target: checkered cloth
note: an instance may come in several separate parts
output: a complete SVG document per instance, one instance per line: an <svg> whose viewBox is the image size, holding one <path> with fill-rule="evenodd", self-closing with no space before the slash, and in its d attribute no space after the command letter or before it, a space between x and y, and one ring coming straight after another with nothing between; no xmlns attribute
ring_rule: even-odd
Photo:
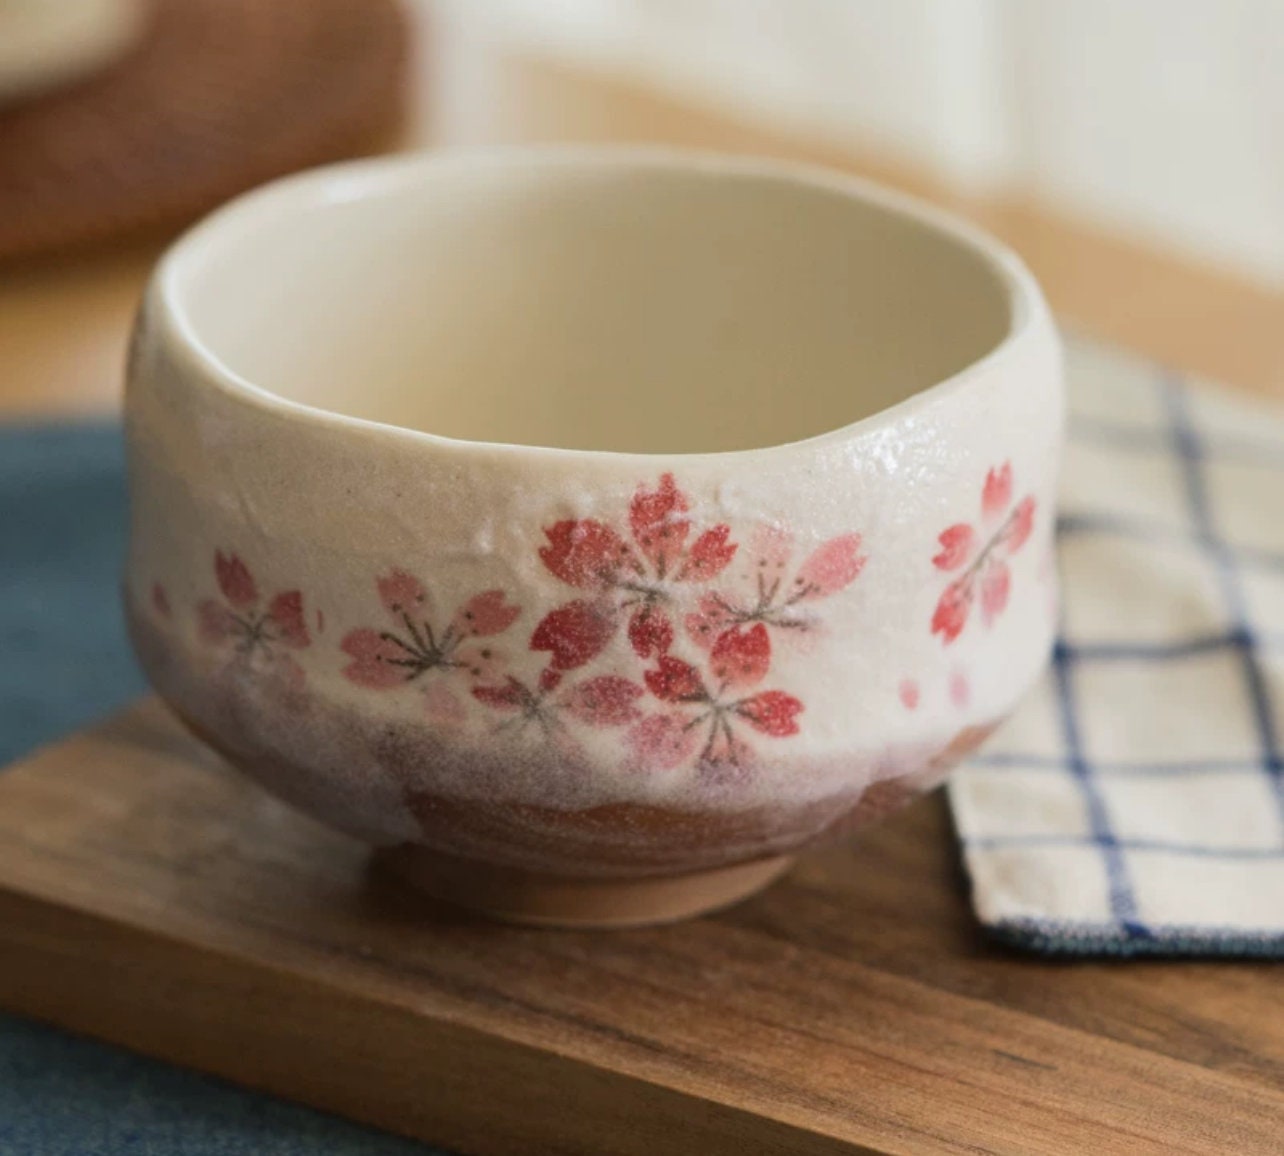
<svg viewBox="0 0 1284 1156"><path fill-rule="evenodd" d="M1048 675L986 749L951 780L950 797L981 922L998 937L1031 950L1054 954L1284 956L1284 476L1284 413L1162 373L1151 364L1080 341L1067 350L1071 418L1058 528L1064 617Z"/></svg>

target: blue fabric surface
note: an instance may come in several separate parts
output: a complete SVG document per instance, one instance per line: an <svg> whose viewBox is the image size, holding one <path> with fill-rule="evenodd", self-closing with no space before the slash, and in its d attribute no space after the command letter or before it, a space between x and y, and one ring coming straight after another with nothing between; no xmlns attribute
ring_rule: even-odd
<svg viewBox="0 0 1284 1156"><path fill-rule="evenodd" d="M0 428L0 765L128 702L145 688L127 643L118 603L126 519L125 477L118 426ZM315 1156L387 1156L431 1153L424 1146L364 1129L299 1106L236 1089L228 1084L35 1024L0 1015L0 1152L8 1156Z"/></svg>

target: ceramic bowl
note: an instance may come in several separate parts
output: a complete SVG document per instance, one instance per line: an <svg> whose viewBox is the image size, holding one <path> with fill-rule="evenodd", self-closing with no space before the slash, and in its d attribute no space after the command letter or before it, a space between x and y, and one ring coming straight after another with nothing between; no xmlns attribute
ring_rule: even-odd
<svg viewBox="0 0 1284 1156"><path fill-rule="evenodd" d="M136 647L152 683L189 725L243 771L298 808L383 850L383 858L428 891L516 920L607 925L674 918L737 900L778 875L801 846L862 827L932 787L1009 712L1045 662L1054 628L1053 505L1063 420L1059 342L1038 288L1016 258L974 230L919 204L844 177L763 162L627 150L535 151L366 161L291 178L239 199L194 228L163 258L146 295L131 352L126 400L133 519L126 596Z"/></svg>

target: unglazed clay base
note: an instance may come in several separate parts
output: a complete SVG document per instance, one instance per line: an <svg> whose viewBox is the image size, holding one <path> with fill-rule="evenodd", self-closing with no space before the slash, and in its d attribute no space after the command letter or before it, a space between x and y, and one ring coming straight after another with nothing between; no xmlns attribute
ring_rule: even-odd
<svg viewBox="0 0 1284 1156"><path fill-rule="evenodd" d="M394 855L404 872L435 893L507 918L602 925L661 921L729 902L765 884L799 848L855 830L929 790L1013 706L1045 662L1055 627L1054 508L1062 424L1059 345L1041 295L1018 260L966 225L857 181L777 164L653 152L553 150L384 160L295 177L229 205L182 239L162 262L147 295L130 355L126 404L132 512L127 611L142 667L165 699L238 768L295 807Z"/></svg>
<svg viewBox="0 0 1284 1156"><path fill-rule="evenodd" d="M782 856L677 876L628 880L574 879L486 865L441 855L421 847L407 846L376 852L375 863L433 897L512 923L570 928L621 928L668 923L728 907L768 886L788 870L795 858Z"/></svg>

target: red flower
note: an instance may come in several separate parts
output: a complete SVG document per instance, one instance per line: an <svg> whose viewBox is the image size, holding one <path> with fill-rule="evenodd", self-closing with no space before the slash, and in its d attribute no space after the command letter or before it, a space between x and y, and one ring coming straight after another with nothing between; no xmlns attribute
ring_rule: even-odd
<svg viewBox="0 0 1284 1156"><path fill-rule="evenodd" d="M803 704L792 696L780 691L767 691L742 701L737 712L749 721L757 730L774 737L785 737L799 732L796 716L803 711Z"/></svg>
<svg viewBox="0 0 1284 1156"><path fill-rule="evenodd" d="M633 614L629 624L629 637L632 648L639 657L646 658L656 657L667 652L674 642L674 631L672 625L666 615L655 606L648 605Z"/></svg>
<svg viewBox="0 0 1284 1156"><path fill-rule="evenodd" d="M656 697L668 702L707 702L709 697L698 671L694 666L671 656L661 656L658 669L646 671L644 677L647 687Z"/></svg>
<svg viewBox="0 0 1284 1156"><path fill-rule="evenodd" d="M644 688L622 677L607 674L583 681L557 693L562 679L542 680L534 690L510 674L503 684L474 686L472 693L476 700L495 710L513 715L512 724L536 723L548 734L564 729L563 713L586 725L603 728L623 726L641 719L642 715L636 704L645 693Z"/></svg>
<svg viewBox="0 0 1284 1156"><path fill-rule="evenodd" d="M673 707L686 707L689 714L675 709L645 718L630 729L627 740L644 768L670 769L698 753L700 765L712 774L723 775L729 768L743 772L754 751L736 734L736 723L742 721L758 732L773 737L786 737L799 733L797 717L805 708L800 700L780 690L771 690L741 697L728 697L727 692L754 685L766 676L770 662L770 642L765 625L758 623L748 630L734 629L721 636L710 651L709 668L717 687L712 687L696 666L670 655L662 655L656 667L645 672L646 687L657 698Z"/></svg>
<svg viewBox="0 0 1284 1156"><path fill-rule="evenodd" d="M216 551L215 560L216 578L221 591L229 604L238 609L247 609L257 601L258 596L255 582L244 562L235 554L225 555L220 551Z"/></svg>
<svg viewBox="0 0 1284 1156"><path fill-rule="evenodd" d="M847 587L859 576L867 559L861 552L862 538L853 532L824 541L805 558L791 578L788 573L793 547L792 536L778 527L767 527L755 534L751 555L756 590L751 598L719 592L705 595L684 621L688 634L698 645L710 648L727 630L749 624L792 630L807 630L813 621L798 609L807 603L829 597Z"/></svg>
<svg viewBox="0 0 1284 1156"><path fill-rule="evenodd" d="M564 583L599 596L593 603L571 603L577 609L547 627L542 622L532 637L532 648L551 651L559 670L591 662L612 640L621 620L621 612L627 615L629 643L640 658L652 658L669 650L675 633L663 607L673 599L672 584L703 583L719 575L735 556L737 545L730 541L730 527L720 524L702 531L691 541L690 503L670 473L664 473L654 491L640 485L629 504L628 539L598 519L562 520L545 529L547 543L538 551L546 568ZM546 617L546 623L564 607Z"/></svg>
<svg viewBox="0 0 1284 1156"><path fill-rule="evenodd" d="M581 682L569 690L562 700L562 704L567 711L581 721L594 726L617 726L636 721L642 717L636 701L646 693L642 687L620 676L604 675Z"/></svg>
<svg viewBox="0 0 1284 1156"><path fill-rule="evenodd" d="M642 767L651 770L671 770L688 761L696 752L700 744L700 735L683 715L676 713L649 715L626 733L626 741Z"/></svg>
<svg viewBox="0 0 1284 1156"><path fill-rule="evenodd" d="M593 590L612 586L621 580L622 575L643 573L642 567L625 541L611 528L595 520L588 519L579 521L563 520L544 530L549 543L538 552L547 569L561 580L574 587Z"/></svg>
<svg viewBox="0 0 1284 1156"><path fill-rule="evenodd" d="M760 682L769 671L771 652L770 640L765 626L759 621L748 630L734 628L722 634L713 644L709 661L711 671L724 687L742 687Z"/></svg>
<svg viewBox="0 0 1284 1156"><path fill-rule="evenodd" d="M490 636L504 632L520 615L520 608L506 603L504 591L496 589L476 595L463 605L452 621L452 628L460 636Z"/></svg>
<svg viewBox="0 0 1284 1156"><path fill-rule="evenodd" d="M387 614L399 625L395 632L366 627L349 631L339 645L351 660L342 673L355 684L372 689L387 689L416 679L432 670L457 671L476 679L489 676L499 657L490 646L473 644L471 640L500 634L509 628L521 613L520 608L507 603L505 593L497 588L474 595L462 605L442 632L438 635L427 615L428 593L418 579L404 570L394 569L376 579L376 589Z"/></svg>
<svg viewBox="0 0 1284 1156"><path fill-rule="evenodd" d="M282 591L274 595L265 607L261 607L257 585L249 569L238 555L216 551L214 569L222 600L205 599L197 607L198 631L203 641L213 646L231 642L239 654L269 653L276 647L295 649L307 648L311 641L304 617L303 598L299 590Z"/></svg>
<svg viewBox="0 0 1284 1156"><path fill-rule="evenodd" d="M982 490L980 529L968 523L957 523L946 528L938 537L940 549L933 559L935 567L946 572L963 571L942 592L932 617L931 630L948 645L959 637L966 625L974 600L980 595L982 621L988 628L1007 606L1011 589L1011 573L1008 561L1024 544L1032 533L1036 504L1033 496L1026 496L1009 512L1013 489L1013 478L1010 462L988 471Z"/></svg>
<svg viewBox="0 0 1284 1156"><path fill-rule="evenodd" d="M402 642L392 636L367 628L350 631L341 642L340 647L352 660L344 669L343 673L352 683L372 689L384 689L398 685L411 677L414 659Z"/></svg>
<svg viewBox="0 0 1284 1156"><path fill-rule="evenodd" d="M381 600L389 614L399 618L402 614L416 613L426 601L427 596L424 587L414 576L405 571L395 568L387 574L376 579L376 586Z"/></svg>
<svg viewBox="0 0 1284 1156"><path fill-rule="evenodd" d="M676 576L679 582L706 582L717 576L732 560L737 550L737 544L729 541L730 529L727 525L719 525L701 534L693 545Z"/></svg>
<svg viewBox="0 0 1284 1156"><path fill-rule="evenodd" d="M551 653L550 667L563 672L583 665L602 651L616 629L615 609L608 603L577 600L551 611L539 622L531 636L530 649L538 651L547 651Z"/></svg>
<svg viewBox="0 0 1284 1156"><path fill-rule="evenodd" d="M845 588L860 574L867 559L860 552L861 538L858 534L850 533L825 541L804 561L795 578L790 597L794 602L827 597Z"/></svg>
<svg viewBox="0 0 1284 1156"><path fill-rule="evenodd" d="M691 521L683 516L689 508L686 497L677 488L672 474L667 473L662 476L659 488L650 492L640 487L631 504L629 521L634 540L660 576L664 576L674 559L680 556L691 527Z"/></svg>

